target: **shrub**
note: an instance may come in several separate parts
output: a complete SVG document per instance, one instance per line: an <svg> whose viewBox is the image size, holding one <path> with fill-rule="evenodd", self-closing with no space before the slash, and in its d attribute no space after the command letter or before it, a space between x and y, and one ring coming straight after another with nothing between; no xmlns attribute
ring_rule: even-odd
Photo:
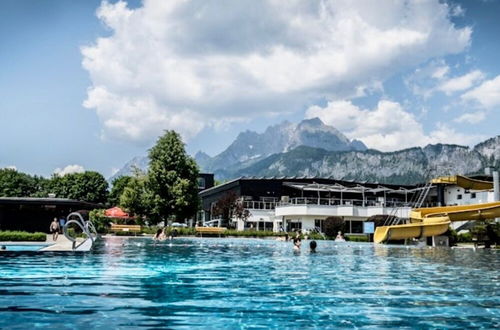
<svg viewBox="0 0 500 330"><path fill-rule="evenodd" d="M105 210L103 209L95 209L89 212L89 218L92 222L99 233L106 233L109 231L110 225L110 218L105 216L104 214Z"/></svg>
<svg viewBox="0 0 500 330"><path fill-rule="evenodd" d="M227 236L248 237L270 237L285 236L286 233L280 232L282 233L278 233L271 231L267 231L247 230L243 231L231 230L227 230L223 232L223 235Z"/></svg>
<svg viewBox="0 0 500 330"><path fill-rule="evenodd" d="M118 231L113 233L115 234L113 235L118 236L135 236L142 235L142 233L140 232L123 231Z"/></svg>
<svg viewBox="0 0 500 330"><path fill-rule="evenodd" d="M141 233L146 234L150 234L154 235L160 227L156 226L145 226L141 228Z"/></svg>
<svg viewBox="0 0 500 330"><path fill-rule="evenodd" d="M20 231L0 231L0 241L46 241L46 234L44 233L39 232L31 233Z"/></svg>
<svg viewBox="0 0 500 330"><path fill-rule="evenodd" d="M369 237L365 235L346 235L345 237L346 241L357 242L369 242Z"/></svg>
<svg viewBox="0 0 500 330"><path fill-rule="evenodd" d="M175 230L177 233L177 235L184 236L195 235L195 228L187 227L168 227L166 231L168 235L172 234Z"/></svg>
<svg viewBox="0 0 500 330"><path fill-rule="evenodd" d="M465 242L472 242L472 234L469 232L465 233L458 234L458 242L464 243Z"/></svg>
<svg viewBox="0 0 500 330"><path fill-rule="evenodd" d="M345 232L345 223L342 217L333 216L331 217L327 217L324 221L324 226L323 228L325 235L331 238L336 237L338 231Z"/></svg>
<svg viewBox="0 0 500 330"><path fill-rule="evenodd" d="M327 239L324 236L318 233L313 233L315 232L308 234L308 238L311 240L322 240Z"/></svg>

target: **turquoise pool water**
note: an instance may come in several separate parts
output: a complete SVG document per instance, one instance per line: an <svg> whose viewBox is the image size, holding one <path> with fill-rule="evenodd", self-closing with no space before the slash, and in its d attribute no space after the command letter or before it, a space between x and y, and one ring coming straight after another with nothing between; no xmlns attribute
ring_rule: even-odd
<svg viewBox="0 0 500 330"><path fill-rule="evenodd" d="M421 249L327 242L319 242L318 253L310 254L305 247L299 255L293 252L291 243L248 239L177 239L171 243L154 244L150 239L132 238L103 239L92 253L84 254L39 253L35 254L4 254L0 256L0 328L11 327L22 329L30 327L96 328L105 329L142 327L191 328L244 328L261 327L284 328L314 327L319 328L350 328L370 326L376 328L498 328L500 324L500 251L444 250Z"/></svg>
<svg viewBox="0 0 500 330"><path fill-rule="evenodd" d="M25 245L9 244L4 244L4 245L6 248L5 252L6 251L37 251L50 245L47 244L43 245L36 245L30 244Z"/></svg>

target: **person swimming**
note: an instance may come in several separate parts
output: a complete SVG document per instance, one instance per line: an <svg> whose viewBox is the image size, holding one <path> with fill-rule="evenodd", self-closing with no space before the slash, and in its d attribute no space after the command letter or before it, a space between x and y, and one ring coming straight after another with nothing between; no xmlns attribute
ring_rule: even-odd
<svg viewBox="0 0 500 330"><path fill-rule="evenodd" d="M293 238L294 250L296 251L300 251L301 245L301 240L300 235L297 231L297 233L296 237Z"/></svg>
<svg viewBox="0 0 500 330"><path fill-rule="evenodd" d="M316 253L316 249L317 245L316 241L312 240L314 241L311 241L309 245L310 245L310 252L312 253Z"/></svg>
<svg viewBox="0 0 500 330"><path fill-rule="evenodd" d="M335 241L340 242L338 241L342 242L346 240L345 239L344 236L343 236L341 231L338 231L338 233L335 239Z"/></svg>
<svg viewBox="0 0 500 330"><path fill-rule="evenodd" d="M159 228L156 233L153 237L154 240L157 241L165 240L165 235L163 230Z"/></svg>

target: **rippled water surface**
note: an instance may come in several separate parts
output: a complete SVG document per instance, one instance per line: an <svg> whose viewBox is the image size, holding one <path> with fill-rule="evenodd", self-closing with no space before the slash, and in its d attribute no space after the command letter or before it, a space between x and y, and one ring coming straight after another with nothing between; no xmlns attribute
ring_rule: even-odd
<svg viewBox="0 0 500 330"><path fill-rule="evenodd" d="M293 253L291 243L266 240L238 239L181 239L155 245L149 238L108 238L100 241L93 252L86 254L26 253L3 253L0 257L0 328L9 327L23 329L30 327L81 328L122 328L143 326L149 327L186 328L196 327L215 328L289 327L348 328L371 326L375 328L406 327L468 328L472 327L495 328L500 327L500 251L446 250L422 249L327 242L319 242L318 253L311 255L304 244L302 253Z"/></svg>

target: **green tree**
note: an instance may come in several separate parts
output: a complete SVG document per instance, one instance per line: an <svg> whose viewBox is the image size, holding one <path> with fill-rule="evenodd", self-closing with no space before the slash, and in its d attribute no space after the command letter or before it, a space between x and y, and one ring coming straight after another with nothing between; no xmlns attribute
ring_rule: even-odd
<svg viewBox="0 0 500 330"><path fill-rule="evenodd" d="M164 135L159 138L156 144L149 152L149 169L146 183L147 189L151 195L151 204L150 215L156 218L165 220L170 217L174 217L181 221L195 215L198 209L199 200L198 193L198 185L197 181L199 172L196 162L186 153L184 145L178 133L174 131L166 131Z"/></svg>
<svg viewBox="0 0 500 330"><path fill-rule="evenodd" d="M145 175L136 172L133 177L130 177L127 184L124 188L122 193L120 197L119 205L124 209L130 213L134 215L143 216L150 216L151 195L148 191L146 187L146 181L147 179Z"/></svg>
<svg viewBox="0 0 500 330"><path fill-rule="evenodd" d="M100 173L92 171L87 171L83 173L77 173L67 174L63 176L54 175L51 179L49 185L50 192L55 194L58 198L66 198L80 200L95 203L104 203L107 201L108 193L108 184L104 177Z"/></svg>
<svg viewBox="0 0 500 330"><path fill-rule="evenodd" d="M128 185L132 178L131 176L121 176L119 177L114 179L112 183L112 188L110 192L108 200L109 204L113 206L120 205L120 198L125 189Z"/></svg>
<svg viewBox="0 0 500 330"><path fill-rule="evenodd" d="M345 234L345 223L342 217L334 216L330 216L332 217L327 217L324 221L323 228L324 234L329 237L332 238L336 237L338 230Z"/></svg>
<svg viewBox="0 0 500 330"><path fill-rule="evenodd" d="M36 194L38 188L34 178L27 174L18 171L14 169L0 169L0 197L27 197L32 196Z"/></svg>

